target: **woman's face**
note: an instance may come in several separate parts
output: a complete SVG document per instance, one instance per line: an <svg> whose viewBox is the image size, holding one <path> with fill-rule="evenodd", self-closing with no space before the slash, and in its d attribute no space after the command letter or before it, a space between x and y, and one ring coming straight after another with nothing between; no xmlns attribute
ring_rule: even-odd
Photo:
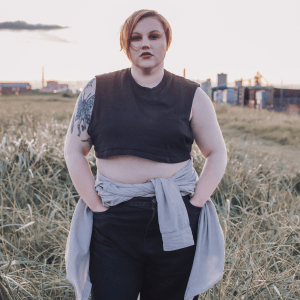
<svg viewBox="0 0 300 300"><path fill-rule="evenodd" d="M156 18L148 17L138 22L133 31L131 37L131 46L129 50L131 57L132 63L136 66L140 68L154 68L164 61L166 50L166 37L161 23ZM143 52L148 52L153 55L147 56L141 56Z"/></svg>

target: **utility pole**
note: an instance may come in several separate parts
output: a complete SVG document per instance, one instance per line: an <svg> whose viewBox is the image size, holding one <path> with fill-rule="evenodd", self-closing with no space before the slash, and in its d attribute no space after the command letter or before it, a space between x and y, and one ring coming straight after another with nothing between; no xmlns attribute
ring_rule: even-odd
<svg viewBox="0 0 300 300"><path fill-rule="evenodd" d="M184 67L183 72L183 76L185 79L186 75L186 69Z"/></svg>
<svg viewBox="0 0 300 300"><path fill-rule="evenodd" d="M42 89L44 86L44 67L42 67Z"/></svg>

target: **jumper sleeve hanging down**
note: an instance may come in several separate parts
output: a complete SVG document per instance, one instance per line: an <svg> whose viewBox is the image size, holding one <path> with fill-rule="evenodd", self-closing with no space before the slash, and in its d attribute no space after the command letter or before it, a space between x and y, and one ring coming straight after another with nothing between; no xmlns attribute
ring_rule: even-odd
<svg viewBox="0 0 300 300"><path fill-rule="evenodd" d="M95 188L102 200L103 205L107 207L113 206L136 197L147 197L156 196L159 226L162 236L164 251L172 251L194 245L192 233L189 223L189 218L182 196L189 194L193 197L198 178L197 174L193 166L193 158L191 158L187 165L170 178L156 178L140 184L125 184L111 180L99 173L95 182ZM191 272L185 293L184 300L189 300L210 288L222 278L224 269L225 253L224 237L215 206L209 198L201 210L198 223L198 234L195 254ZM67 278L75 288L76 300L87 300L90 294L91 286L89 275L89 261L90 255L89 250L92 232L93 220L93 213L80 197L73 215L67 241L65 255Z"/></svg>

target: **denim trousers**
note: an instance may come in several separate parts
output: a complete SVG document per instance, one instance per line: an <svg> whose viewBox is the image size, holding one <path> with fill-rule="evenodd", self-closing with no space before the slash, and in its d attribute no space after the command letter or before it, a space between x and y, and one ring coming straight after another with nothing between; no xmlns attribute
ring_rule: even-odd
<svg viewBox="0 0 300 300"><path fill-rule="evenodd" d="M195 245L172 251L164 251L162 237L159 228L156 197L136 197L109 208L103 212L93 212L93 227L90 248L90 260L89 269L92 286L91 293L91 300L137 300L139 295L141 300L183 300L193 263L197 240L198 223L201 207L196 207L190 203L191 195L181 196L186 206ZM195 295L194 300L199 298Z"/></svg>

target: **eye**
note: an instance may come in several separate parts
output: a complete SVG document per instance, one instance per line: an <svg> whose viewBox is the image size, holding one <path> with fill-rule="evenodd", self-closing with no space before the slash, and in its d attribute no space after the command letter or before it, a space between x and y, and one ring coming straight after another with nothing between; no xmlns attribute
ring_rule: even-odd
<svg viewBox="0 0 300 300"><path fill-rule="evenodd" d="M139 36L135 36L130 38L132 39L130 40L137 40L141 38Z"/></svg>
<svg viewBox="0 0 300 300"><path fill-rule="evenodd" d="M134 36L130 38L132 39L130 40L136 41L141 39L141 37L139 36ZM150 39L155 39L159 38L159 36L155 34L151 35L150 34Z"/></svg>

